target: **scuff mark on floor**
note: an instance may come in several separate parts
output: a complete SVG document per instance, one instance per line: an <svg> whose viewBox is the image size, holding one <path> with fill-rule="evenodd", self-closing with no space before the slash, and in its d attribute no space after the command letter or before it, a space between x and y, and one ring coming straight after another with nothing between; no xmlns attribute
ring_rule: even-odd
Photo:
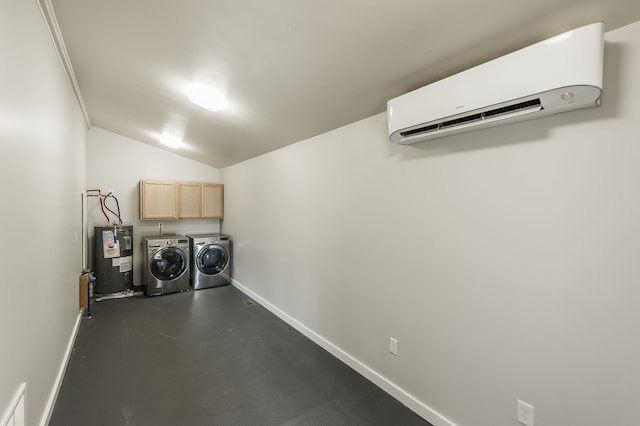
<svg viewBox="0 0 640 426"><path fill-rule="evenodd" d="M165 337L176 340L180 341L187 342L187 340L175 336L169 335L160 331L156 329L154 329L155 332Z"/></svg>
<svg viewBox="0 0 640 426"><path fill-rule="evenodd" d="M125 406L123 406L121 410L122 418L123 422L122 425L125 426L131 426L135 425L135 422L132 422L132 418L134 413L134 411L131 407Z"/></svg>

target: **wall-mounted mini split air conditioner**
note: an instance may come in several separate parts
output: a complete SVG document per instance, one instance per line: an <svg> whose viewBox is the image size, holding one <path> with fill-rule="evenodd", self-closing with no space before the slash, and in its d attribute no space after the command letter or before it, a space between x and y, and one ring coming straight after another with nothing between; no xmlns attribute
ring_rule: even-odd
<svg viewBox="0 0 640 426"><path fill-rule="evenodd" d="M388 101L387 108L389 136L390 140L401 144L410 144L493 126L537 118L577 109L598 106L602 89L604 41L604 24L599 22L564 33L446 78Z"/></svg>

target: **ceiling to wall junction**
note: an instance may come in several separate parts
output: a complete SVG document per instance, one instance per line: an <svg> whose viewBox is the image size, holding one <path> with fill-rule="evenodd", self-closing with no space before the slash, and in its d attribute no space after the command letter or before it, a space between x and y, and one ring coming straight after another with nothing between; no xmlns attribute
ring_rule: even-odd
<svg viewBox="0 0 640 426"><path fill-rule="evenodd" d="M606 31L640 20L640 2L621 0L542 0L535 2L518 2L511 0L489 0L482 2L442 0L345 0L340 2L283 0L274 1L238 0L185 0L178 2L137 1L51 0L53 5L91 124L218 168L225 167L384 111L387 100L434 81L570 29L597 21L605 21ZM217 88L227 96L228 108L213 113L191 103L186 97L185 88L196 81ZM178 150L161 146L157 137L167 128L182 136L185 145Z"/></svg>

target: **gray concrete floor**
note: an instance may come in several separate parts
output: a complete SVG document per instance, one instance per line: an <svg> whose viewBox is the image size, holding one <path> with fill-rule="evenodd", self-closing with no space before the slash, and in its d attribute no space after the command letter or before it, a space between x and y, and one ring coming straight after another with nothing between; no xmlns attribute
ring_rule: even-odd
<svg viewBox="0 0 640 426"><path fill-rule="evenodd" d="M233 286L214 288L149 298L145 296L92 303L92 319L83 318L51 420L50 425L311 425L430 425L383 391L259 305L247 306L242 301L249 298Z"/></svg>

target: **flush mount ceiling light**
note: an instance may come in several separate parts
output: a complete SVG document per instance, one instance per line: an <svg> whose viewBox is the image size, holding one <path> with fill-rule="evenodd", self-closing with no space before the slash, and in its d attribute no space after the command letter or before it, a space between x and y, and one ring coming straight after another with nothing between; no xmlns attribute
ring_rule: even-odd
<svg viewBox="0 0 640 426"><path fill-rule="evenodd" d="M221 110L227 106L227 101L223 94L204 85L195 83L187 88L187 95L190 101L199 106L213 112Z"/></svg>
<svg viewBox="0 0 640 426"><path fill-rule="evenodd" d="M179 133L175 131L166 130L159 136L159 141L164 145L176 149L182 147L183 144L182 137Z"/></svg>

